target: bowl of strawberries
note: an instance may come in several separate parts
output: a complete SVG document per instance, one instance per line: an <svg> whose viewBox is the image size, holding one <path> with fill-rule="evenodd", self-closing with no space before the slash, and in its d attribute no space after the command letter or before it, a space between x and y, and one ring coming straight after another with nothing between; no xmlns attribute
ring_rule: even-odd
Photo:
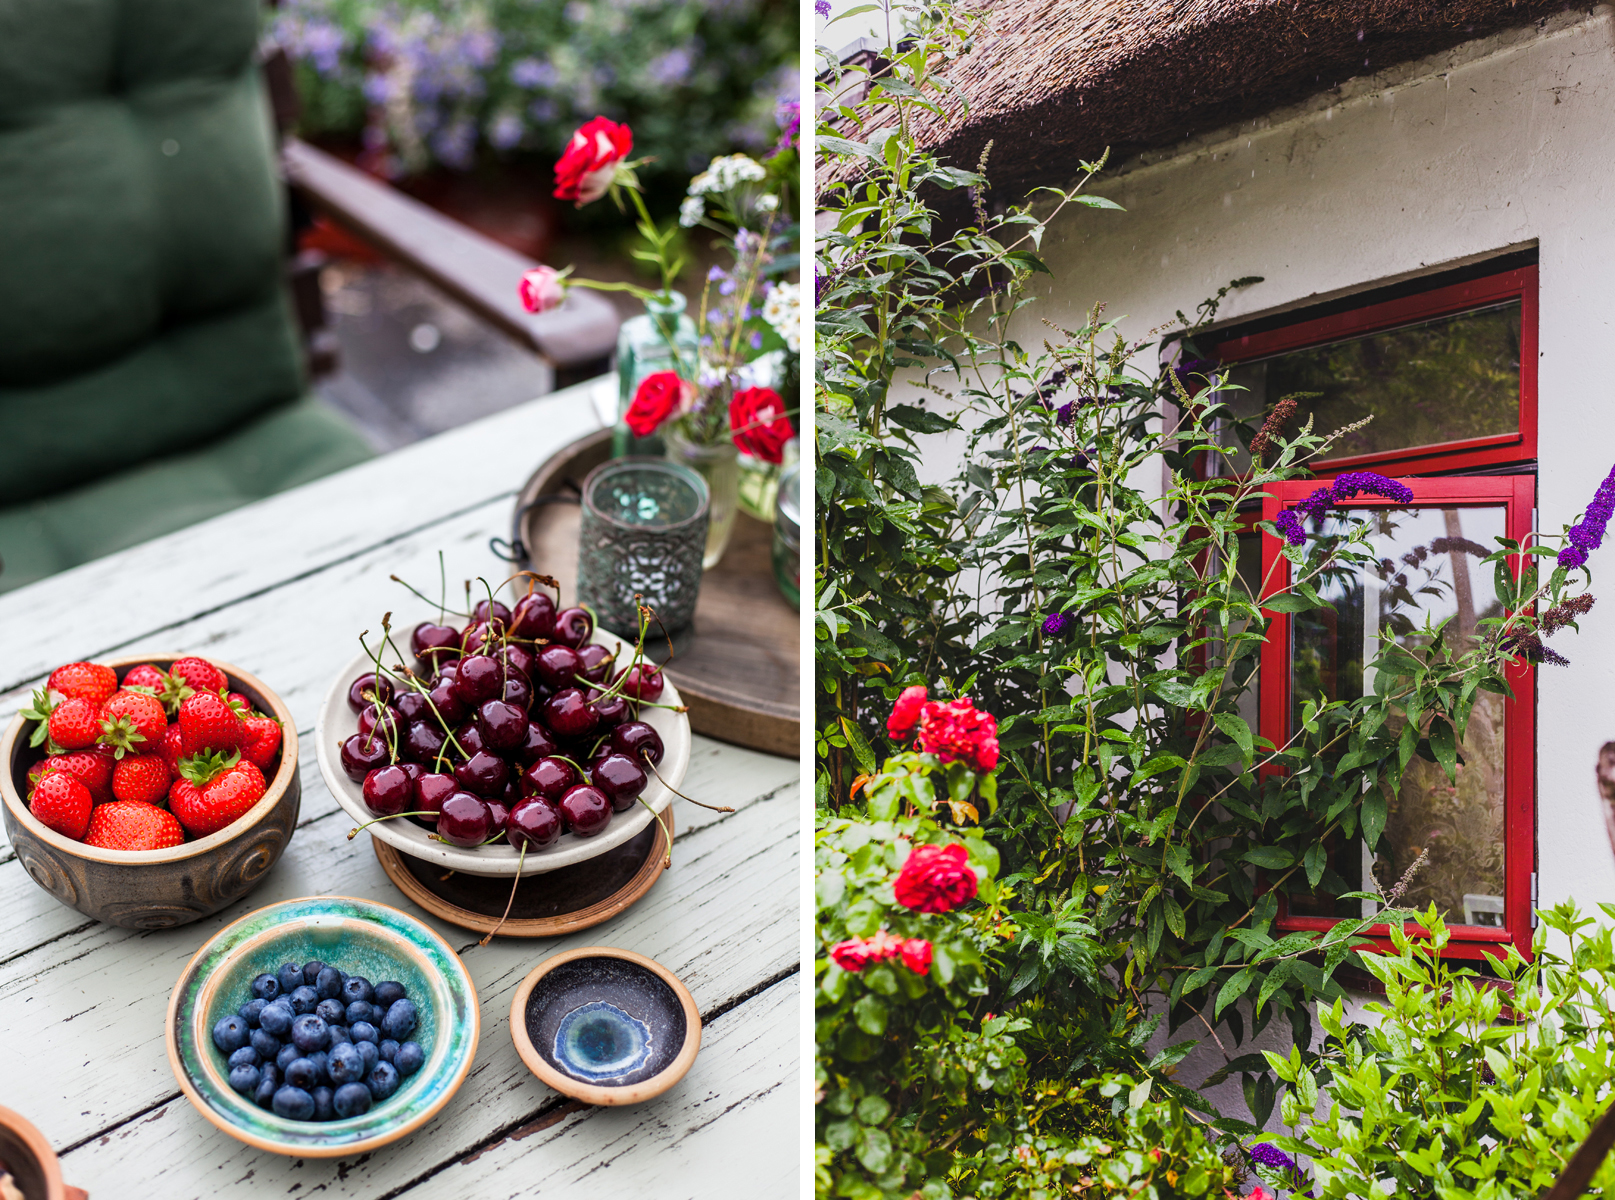
<svg viewBox="0 0 1615 1200"><path fill-rule="evenodd" d="M253 676L227 663L198 656L173 655L72 663L57 668L0 739L0 809L8 836L29 876L57 899L92 918L127 928L154 929L184 924L216 912L249 892L278 860L294 830L300 806L296 729L281 699Z"/></svg>

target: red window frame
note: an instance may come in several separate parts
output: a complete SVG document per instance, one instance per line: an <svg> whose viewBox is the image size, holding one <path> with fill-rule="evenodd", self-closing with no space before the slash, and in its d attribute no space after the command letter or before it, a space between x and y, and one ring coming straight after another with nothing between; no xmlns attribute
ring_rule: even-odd
<svg viewBox="0 0 1615 1200"><path fill-rule="evenodd" d="M1505 851L1504 922L1500 928L1451 925L1446 957L1477 959L1501 952L1503 944L1512 943L1528 960L1531 956L1532 918L1531 878L1536 869L1534 784L1535 774L1535 706L1534 667L1521 659L1506 674L1515 697L1505 701L1504 844ZM1405 506L1375 497L1356 498L1344 506L1347 510L1392 507L1505 505L1506 537L1523 542L1532 528L1536 480L1532 474L1482 477L1411 478L1402 480L1414 491L1413 503ZM1291 618L1289 614L1263 610L1271 620L1260 666L1260 735L1277 747L1290 737L1291 694L1290 689ZM1332 480L1325 478L1268 484L1261 517L1271 522L1278 513ZM1282 556L1280 538L1264 533L1261 565L1269 596L1288 588L1291 564ZM1275 926L1284 931L1325 931L1339 919L1291 915L1282 896ZM1387 925L1377 924L1363 931L1378 948L1390 951ZM1516 561L1514 572L1517 579L1522 565Z"/></svg>
<svg viewBox="0 0 1615 1200"><path fill-rule="evenodd" d="M1456 471L1536 459L1537 449L1538 276L1536 265L1526 266L1289 325L1211 343L1211 353L1226 366L1402 327L1516 299L1521 303L1520 407L1518 432L1393 451L1323 460L1313 466L1322 472L1390 465L1412 472Z"/></svg>

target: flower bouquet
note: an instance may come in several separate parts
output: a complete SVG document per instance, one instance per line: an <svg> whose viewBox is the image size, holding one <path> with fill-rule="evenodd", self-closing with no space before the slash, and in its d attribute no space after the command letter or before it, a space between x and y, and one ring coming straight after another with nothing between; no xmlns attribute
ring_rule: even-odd
<svg viewBox="0 0 1615 1200"><path fill-rule="evenodd" d="M690 182L677 225L660 228L647 211L635 169L648 160L631 160L632 130L599 116L579 129L556 166L556 197L583 206L608 195L625 212L624 197L633 204L644 245L631 253L660 274L660 288L575 278L569 269L541 266L524 274L519 291L526 310L537 313L559 306L572 286L630 293L646 304L647 316L627 322L618 348L622 391L618 451L651 449L646 440L658 436L665 456L698 472L710 491L710 525L704 567L716 565L726 548L740 500L743 469L748 478L747 507L764 519L773 520L773 485L795 434L782 392L793 393L800 347L800 309L796 285L782 278L797 267L799 228L789 213L796 156L795 104L781 106L782 138L765 162L738 153L717 158ZM685 315L686 299L672 288L686 260L678 253L681 229L706 228L718 234L731 262L708 270L695 315Z"/></svg>

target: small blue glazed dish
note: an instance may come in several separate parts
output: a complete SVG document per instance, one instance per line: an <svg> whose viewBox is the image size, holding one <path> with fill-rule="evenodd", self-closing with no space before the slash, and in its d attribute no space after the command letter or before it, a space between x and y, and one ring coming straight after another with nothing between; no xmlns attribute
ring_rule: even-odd
<svg viewBox="0 0 1615 1200"><path fill-rule="evenodd" d="M595 1106L638 1104L668 1090L688 1072L700 1047L701 1018L692 997L682 983L656 961L630 951L607 947L586 947L549 958L524 979L513 997L510 1026L517 1052L531 1071L553 1090Z"/></svg>
<svg viewBox="0 0 1615 1200"><path fill-rule="evenodd" d="M263 1150L298 1157L345 1157L370 1152L419 1128L445 1106L467 1076L475 1056L480 1030L479 1002L470 976L453 950L427 926L399 910L362 899L328 896L293 900L259 909L220 931L196 953L177 982L168 1008L166 1038L170 1064L185 1096L208 1121L236 1139ZM403 985L419 1014L413 1037L425 1053L424 1062L390 1096L359 1116L322 1122L290 1120L261 1107L230 1087L228 1062L211 1037L215 1024L252 1000L252 979L287 962L302 964L316 959L375 982L391 979Z"/></svg>

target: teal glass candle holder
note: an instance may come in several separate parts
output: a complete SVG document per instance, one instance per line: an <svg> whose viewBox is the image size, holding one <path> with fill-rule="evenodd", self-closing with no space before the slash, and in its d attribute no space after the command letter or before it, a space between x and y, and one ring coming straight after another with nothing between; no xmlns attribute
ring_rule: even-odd
<svg viewBox="0 0 1615 1200"><path fill-rule="evenodd" d="M630 641L637 637L641 602L653 610L668 634L676 634L691 625L701 582L711 500L706 483L695 471L664 459L629 457L609 460L590 472L582 487L582 520L579 551L579 596L595 612L597 624Z"/></svg>

